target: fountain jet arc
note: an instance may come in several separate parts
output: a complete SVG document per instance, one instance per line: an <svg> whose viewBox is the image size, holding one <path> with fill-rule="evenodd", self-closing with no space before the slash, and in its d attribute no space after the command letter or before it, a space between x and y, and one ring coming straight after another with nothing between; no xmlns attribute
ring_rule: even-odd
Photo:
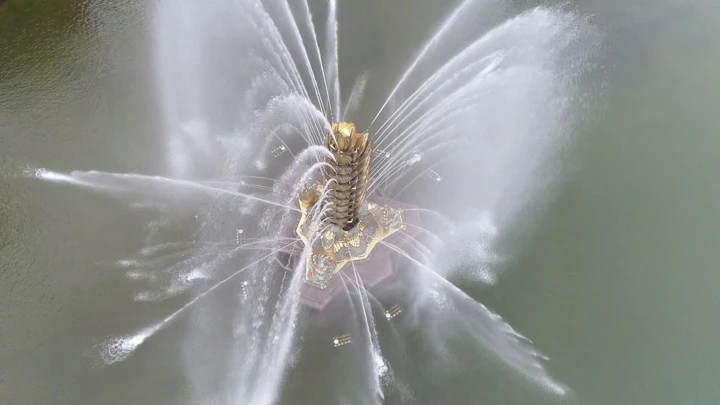
<svg viewBox="0 0 720 405"><path fill-rule="evenodd" d="M376 246L399 230L404 229L406 223L418 223L416 216L406 216L402 211L403 204L396 201L387 201L377 198L371 201L366 198L371 152L371 144L368 132L358 132L353 123L340 122L332 124L332 132L326 135L326 146L332 156L327 158L328 167L323 172L323 179L304 187L299 199L301 215L295 232L309 251L304 256L306 273L301 297L303 304L321 311L341 290L342 284L338 278L344 270L357 270L366 285L373 285L392 275L393 270L387 249ZM296 254L294 260L296 265L301 255Z"/></svg>

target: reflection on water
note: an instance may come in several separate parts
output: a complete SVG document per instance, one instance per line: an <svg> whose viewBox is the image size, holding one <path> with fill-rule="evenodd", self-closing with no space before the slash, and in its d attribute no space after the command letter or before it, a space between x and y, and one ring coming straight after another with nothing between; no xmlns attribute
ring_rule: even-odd
<svg viewBox="0 0 720 405"><path fill-rule="evenodd" d="M96 2L34 0L0 5L0 204L0 250L0 402L5 403L143 403L179 403L197 396L192 387L222 387L222 370L213 370L225 354L188 344L202 340L222 348L221 335L233 336L224 318L233 312L228 308L217 311L234 291L218 291L182 322L172 323L155 338L145 340L157 323L189 302L181 292L185 285L156 281L168 293L163 302L136 299L140 286L156 273L139 272L134 280L118 261L132 256L157 238L178 244L191 240L199 196L183 204L144 198L130 206L107 197L57 185L39 184L22 176L26 167L51 167L59 173L81 170L159 174L164 172L164 142L156 137L160 130L149 46L150 7L122 1ZM717 92L712 77L719 56L709 48L719 16L708 3L676 1L660 6L639 0L627 3L584 0L575 7L596 14L593 21L607 33L608 52L604 63L610 76L606 112L568 161L575 162L575 171L534 232L526 235L522 219L513 222L506 243L514 254L492 288L476 289L468 276L457 275L459 285L499 313L553 360L547 364L552 374L572 388L582 403L709 403L718 395L714 382L718 364L711 338L718 332L714 263L715 137L715 121L709 119ZM429 326L422 321L441 317L406 311L397 324L377 322L382 357L372 354L374 366L393 378L397 388L386 396L385 403L473 403L476 399L509 403L535 403L537 391L498 374L490 358L474 356L472 333L487 337L486 325ZM353 75L367 70L369 79L359 115L373 116L370 104L380 104L399 73L447 6L432 1L387 3L378 1L362 6L341 4L339 10L341 37L341 70ZM288 404L295 398L357 397L349 352L329 351L319 343L288 354L294 368L287 380ZM107 368L95 368L97 342L145 327L140 334L110 346L124 353L144 342L132 358ZM483 15L489 25L532 5L515 2ZM430 350L420 331L453 335L443 351ZM462 299L440 285L431 297L437 305L465 305ZM339 380L330 390L337 395L304 391L308 381ZM324 341L322 320L308 320L306 340ZM186 273L188 285L204 282L202 273ZM458 366L453 370L437 367L450 356ZM189 363L195 367L191 382L186 372ZM428 381L418 390L407 382ZM165 227L174 218L188 220ZM197 339L177 339L190 333Z"/></svg>

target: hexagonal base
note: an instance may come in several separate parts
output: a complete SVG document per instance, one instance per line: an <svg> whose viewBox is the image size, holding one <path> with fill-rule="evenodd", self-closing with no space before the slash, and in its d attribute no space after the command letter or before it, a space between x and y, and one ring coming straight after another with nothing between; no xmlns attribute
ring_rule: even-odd
<svg viewBox="0 0 720 405"><path fill-rule="evenodd" d="M391 248L382 244L377 244L367 258L355 260L341 268L336 275L327 281L324 288L312 283L304 282L302 286L300 299L302 304L317 311L322 311L339 294L344 293L346 286L353 283L355 279L355 270L366 288L371 288L394 274L393 255L398 254ZM403 223L408 226L401 232L390 235L383 241L403 250L407 243L407 237L417 237L420 224L420 214L416 211L406 211L414 206L397 201L374 198L370 201L376 204L388 205L403 212ZM296 250L290 253L290 267L296 269L303 252Z"/></svg>

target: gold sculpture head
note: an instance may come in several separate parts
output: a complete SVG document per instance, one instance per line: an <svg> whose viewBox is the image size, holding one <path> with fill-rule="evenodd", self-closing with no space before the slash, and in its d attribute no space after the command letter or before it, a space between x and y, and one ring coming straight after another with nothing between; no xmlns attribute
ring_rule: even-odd
<svg viewBox="0 0 720 405"><path fill-rule="evenodd" d="M354 124L346 122L340 122L332 124L332 135L328 135L326 142L326 147L337 157L344 155L347 155L365 148L368 142L368 133L357 132Z"/></svg>

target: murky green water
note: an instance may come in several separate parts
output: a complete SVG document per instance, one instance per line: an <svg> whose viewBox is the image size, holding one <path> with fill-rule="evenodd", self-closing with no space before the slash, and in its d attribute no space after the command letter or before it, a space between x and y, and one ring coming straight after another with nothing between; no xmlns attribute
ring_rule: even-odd
<svg viewBox="0 0 720 405"><path fill-rule="evenodd" d="M547 366L555 377L571 386L582 404L712 404L720 402L720 351L716 346L720 332L720 272L717 267L720 233L719 126L720 82L715 78L720 64L720 7L712 1L576 0L573 6L589 14L606 35L607 52L603 62L609 78L603 116L590 128L571 158L573 170L537 229L497 287L476 291L476 297L496 310L552 359ZM148 21L150 3L128 1L12 0L0 6L0 337L0 404L178 404L187 396L181 361L175 357L183 345L168 332L148 342L130 361L104 369L97 368L90 349L104 336L134 329L163 316L181 300L145 307L132 302L132 287L110 264L142 247L144 219L110 198L26 179L20 175L27 165L65 171L78 169L152 173L159 171L161 141L156 135ZM340 7L341 30L348 32L342 49L356 50L356 55L376 55L369 65L373 74L393 79L451 2L399 0L368 2L367 7ZM478 364L430 385L438 397L454 403L529 404L533 396L513 387L499 386ZM525 10L535 2L514 1L507 6ZM353 62L352 51L339 57Z"/></svg>

